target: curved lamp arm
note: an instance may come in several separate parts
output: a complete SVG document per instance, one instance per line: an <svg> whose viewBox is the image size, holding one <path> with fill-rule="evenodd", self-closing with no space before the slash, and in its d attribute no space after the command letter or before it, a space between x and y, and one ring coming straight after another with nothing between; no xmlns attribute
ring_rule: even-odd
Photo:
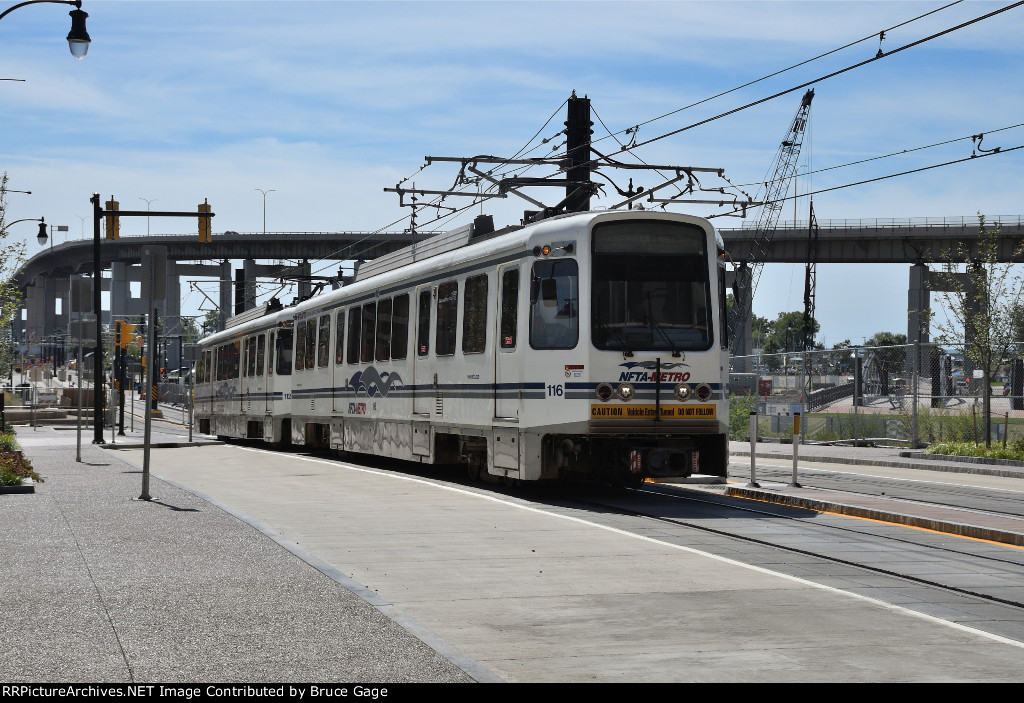
<svg viewBox="0 0 1024 703"><path fill-rule="evenodd" d="M85 21L89 14L81 10L82 0L28 0L15 5L0 13L0 20L16 9L29 5L45 3L73 5L77 8L69 13L72 19L72 26L67 38L73 58L80 59L86 55L91 40L86 30Z"/></svg>

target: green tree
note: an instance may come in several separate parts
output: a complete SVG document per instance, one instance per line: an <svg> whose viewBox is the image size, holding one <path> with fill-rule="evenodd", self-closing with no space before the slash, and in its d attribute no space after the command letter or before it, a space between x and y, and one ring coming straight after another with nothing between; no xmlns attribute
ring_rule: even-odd
<svg viewBox="0 0 1024 703"><path fill-rule="evenodd" d="M207 336L219 331L220 319L220 313L216 310L210 310L205 313L201 325L200 334L201 338Z"/></svg>
<svg viewBox="0 0 1024 703"><path fill-rule="evenodd" d="M195 344L200 338L200 333L195 316L191 317L181 316L180 321L184 344Z"/></svg>
<svg viewBox="0 0 1024 703"><path fill-rule="evenodd" d="M983 430L986 446L991 446L990 416L991 408L990 381L1002 359L1010 354L1017 340L1013 323L1015 312L1021 305L1024 283L1019 262L1024 254L1024 243L1011 252L1010 262L999 262L1000 240L999 227L986 227L985 216L979 213L979 231L977 250L973 252L963 243L955 251L943 253L947 260L945 270L951 290L943 294L946 321L936 323L938 343L962 346L966 360L982 374Z"/></svg>
<svg viewBox="0 0 1024 703"><path fill-rule="evenodd" d="M26 247L24 242L7 242L8 234L6 223L6 199L8 176L5 171L0 179L0 330L4 330L0 335L0 377L9 377L14 358L14 341L10 332L11 323L21 303L21 294L13 279L26 259Z"/></svg>
<svg viewBox="0 0 1024 703"><path fill-rule="evenodd" d="M885 332L879 332L865 341L865 347L893 347L893 349L887 349L884 353L884 366L890 374L900 374L905 367L907 336L901 333Z"/></svg>
<svg viewBox="0 0 1024 703"><path fill-rule="evenodd" d="M765 353L772 353L768 351L769 346L777 352L803 351L804 328L803 311L793 311L791 312L780 312L775 320L770 322L764 349ZM816 335L820 329L820 325L816 320L812 320L813 330Z"/></svg>

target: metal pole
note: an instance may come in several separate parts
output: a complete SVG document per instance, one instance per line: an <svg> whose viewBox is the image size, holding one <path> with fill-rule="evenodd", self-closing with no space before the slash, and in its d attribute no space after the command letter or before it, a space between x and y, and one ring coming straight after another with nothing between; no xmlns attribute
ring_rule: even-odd
<svg viewBox="0 0 1024 703"><path fill-rule="evenodd" d="M191 444L193 437L193 433L194 393L194 381L189 373L188 394L187 401L188 407L188 440Z"/></svg>
<svg viewBox="0 0 1024 703"><path fill-rule="evenodd" d="M749 415L750 419L750 481L746 487L761 488L756 479L756 449L758 422L756 410L752 410Z"/></svg>
<svg viewBox="0 0 1024 703"><path fill-rule="evenodd" d="M861 385L860 380L859 349L854 349L853 377L854 381L853 395L854 403L854 446L858 446L859 428L859 418L858 414L859 394Z"/></svg>
<svg viewBox="0 0 1024 703"><path fill-rule="evenodd" d="M144 423L144 451L142 492L139 499L149 501L152 497L149 492L150 474L150 453L152 414L147 402L144 411L145 416ZM153 305L153 293L151 284L148 299L149 309L153 311L150 323L147 327L149 342L148 348L153 351L155 344L156 332L155 327L156 311ZM146 368L147 382L147 389L152 388L152 378L155 361L151 359Z"/></svg>
<svg viewBox="0 0 1024 703"><path fill-rule="evenodd" d="M801 412L794 413L793 438L792 471L792 480L789 487L801 487L797 480L798 462L798 449L800 444L801 432L800 421L801 423Z"/></svg>
<svg viewBox="0 0 1024 703"><path fill-rule="evenodd" d="M916 339L913 347L914 361L912 367L912 381L913 385L912 394L912 427L911 448L914 449L918 448L919 429L918 424L919 418L918 414L920 362L920 339Z"/></svg>
<svg viewBox="0 0 1024 703"><path fill-rule="evenodd" d="M83 410L82 403L83 399L82 380L82 347L81 338L79 338L79 342L77 346L77 375L78 397L77 408L78 406L77 429L77 448L76 461L81 463L82 459L81 455L82 433L82 418Z"/></svg>
<svg viewBox="0 0 1024 703"><path fill-rule="evenodd" d="M93 311L96 317L95 325L94 366L94 377L93 382L94 398L93 406L94 444L105 444L103 433L103 422L101 382L102 378L102 313L101 302L102 274L100 248L100 226L101 216L100 197L99 193L94 193L91 199L93 205L94 225L93 266Z"/></svg>

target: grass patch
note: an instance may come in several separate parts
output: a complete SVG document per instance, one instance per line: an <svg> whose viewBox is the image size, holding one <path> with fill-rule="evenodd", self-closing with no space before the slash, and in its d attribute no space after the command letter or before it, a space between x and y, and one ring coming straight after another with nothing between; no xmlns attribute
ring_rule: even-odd
<svg viewBox="0 0 1024 703"><path fill-rule="evenodd" d="M999 459L1024 461L1024 440L1018 440L1004 448L1000 445L995 445L988 447L982 444L976 444L972 442L948 442L932 445L926 449L924 453Z"/></svg>

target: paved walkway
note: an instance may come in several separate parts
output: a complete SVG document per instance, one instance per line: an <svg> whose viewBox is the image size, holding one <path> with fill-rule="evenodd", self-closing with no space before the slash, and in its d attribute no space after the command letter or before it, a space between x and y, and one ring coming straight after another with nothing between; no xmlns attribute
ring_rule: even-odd
<svg viewBox="0 0 1024 703"><path fill-rule="evenodd" d="M474 678L458 667L459 653L440 653L410 633L401 616L349 590L231 515L188 492L159 481L152 493L159 499L140 502L141 473L116 454L91 445L91 434L83 436L82 463L76 461L76 430L21 427L16 433L25 453L44 480L34 494L0 494L5 529L0 533L0 590L0 680L7 682L470 682ZM176 444L184 438L163 431L157 422L153 443ZM141 423L118 446L142 443Z"/></svg>

